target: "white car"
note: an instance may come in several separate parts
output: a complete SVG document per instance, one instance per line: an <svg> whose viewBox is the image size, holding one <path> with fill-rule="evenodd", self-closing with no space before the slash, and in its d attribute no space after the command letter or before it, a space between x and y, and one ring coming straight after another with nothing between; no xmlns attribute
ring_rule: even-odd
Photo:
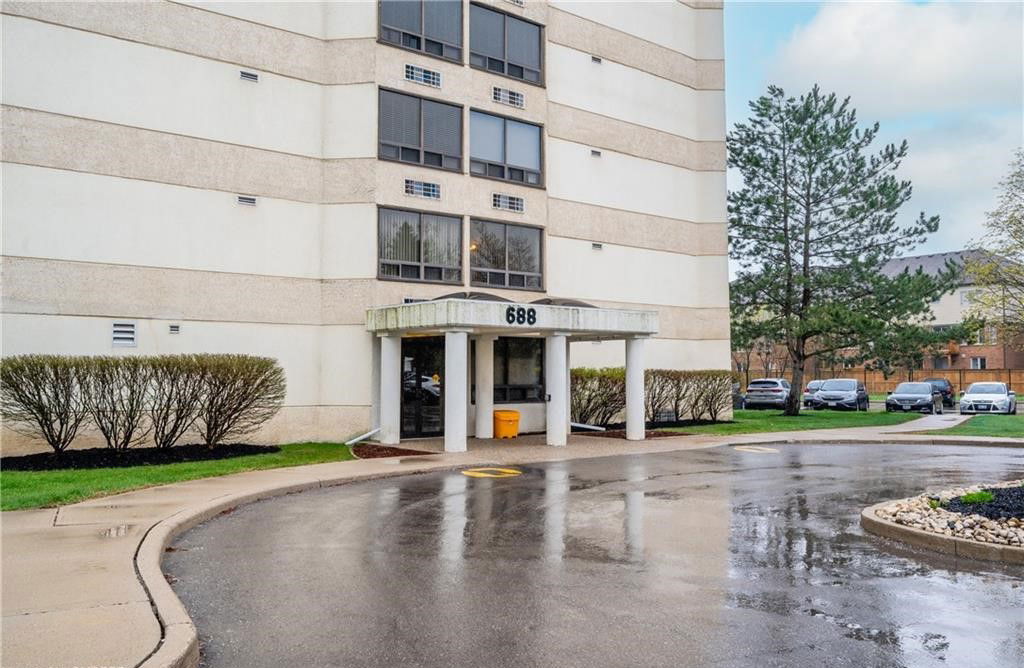
<svg viewBox="0 0 1024 668"><path fill-rule="evenodd" d="M961 395L959 410L961 414L998 413L1015 415L1017 410L1017 404L1015 392L1008 390L1007 385L1001 382L977 382L970 385L968 389Z"/></svg>

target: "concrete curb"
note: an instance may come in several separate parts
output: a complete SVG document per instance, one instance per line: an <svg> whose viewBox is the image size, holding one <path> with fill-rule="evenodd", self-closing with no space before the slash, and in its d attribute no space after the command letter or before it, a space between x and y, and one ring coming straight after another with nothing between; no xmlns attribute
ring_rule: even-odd
<svg viewBox="0 0 1024 668"><path fill-rule="evenodd" d="M199 664L199 647L197 630L183 604L173 591L161 568L163 554L177 536L229 509L263 500L309 490L336 486L356 482L463 468L465 464L453 464L409 471L397 469L393 472L334 476L287 484L270 484L262 488L248 492L228 495L198 506L184 509L152 526L139 545L135 558L137 576L151 599L151 603L162 630L161 641L152 653L138 664L138 668L196 668Z"/></svg>
<svg viewBox="0 0 1024 668"><path fill-rule="evenodd" d="M320 478L313 476L302 482L274 483L243 493L228 495L194 507L183 509L153 525L140 543L135 558L137 576L150 598L154 612L161 626L162 638L152 653L138 664L138 668L196 668L199 664L199 650L197 630L182 603L170 586L161 569L162 555L176 537L189 529L210 519L230 508L292 493L362 481L464 468L467 462L438 462L437 466L409 470L397 469L386 473L337 475ZM701 447L726 447L755 444L926 444L1024 447L1024 442L987 442L980 440L952 439L912 439L882 436L867 438L823 438L810 432L805 436L784 439L758 438L756 434L735 435L733 440ZM496 462L472 462L473 466L502 465Z"/></svg>
<svg viewBox="0 0 1024 668"><path fill-rule="evenodd" d="M864 509L861 513L860 524L866 531L873 534L937 552L961 558L998 562L1024 566L1024 548L977 542L957 537L939 534L903 525L878 517L875 511L894 501L884 501Z"/></svg>

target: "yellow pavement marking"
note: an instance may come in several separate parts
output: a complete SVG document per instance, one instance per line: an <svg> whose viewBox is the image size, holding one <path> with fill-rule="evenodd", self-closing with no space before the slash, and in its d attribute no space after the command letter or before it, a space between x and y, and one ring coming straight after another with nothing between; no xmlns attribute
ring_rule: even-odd
<svg viewBox="0 0 1024 668"><path fill-rule="evenodd" d="M735 446L734 449L745 452L760 453L760 454L777 453L778 449L764 446L756 446L753 445L749 446Z"/></svg>
<svg viewBox="0 0 1024 668"><path fill-rule="evenodd" d="M469 477L482 478L498 478L519 476L522 472L520 470L511 468L503 468L483 467L464 470L461 473Z"/></svg>

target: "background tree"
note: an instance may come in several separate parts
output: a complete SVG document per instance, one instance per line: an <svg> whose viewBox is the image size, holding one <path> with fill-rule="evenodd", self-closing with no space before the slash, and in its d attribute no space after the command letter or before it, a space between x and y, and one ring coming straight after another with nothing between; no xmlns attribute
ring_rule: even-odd
<svg viewBox="0 0 1024 668"><path fill-rule="evenodd" d="M951 343L969 339L977 330L978 325L972 319L961 324L937 330L930 327L913 324L892 328L871 342L855 357L854 361L865 362L867 368L881 371L886 380L900 369L921 369L926 358L938 354Z"/></svg>
<svg viewBox="0 0 1024 668"><path fill-rule="evenodd" d="M976 247L983 252L966 261L966 273L974 279L976 288L971 297L971 314L977 318L996 323L1002 343L1019 348L1024 347L1024 150L1018 150L1011 164L1011 171L1000 184L1001 189L996 210L988 212L983 239Z"/></svg>
<svg viewBox="0 0 1024 668"><path fill-rule="evenodd" d="M894 328L929 321L931 301L954 288L954 265L934 277L920 271L887 277L880 269L889 259L916 246L937 229L940 219L922 214L906 226L896 223L898 209L911 197L911 183L897 179L895 173L907 151L907 143L884 146L876 155L867 153L880 126L860 128L848 98L840 102L834 94L823 95L817 86L798 98L787 97L781 88L771 86L766 94L751 103L751 121L737 125L727 137L728 165L741 173L744 187L729 194L730 254L739 267L731 292L733 316L757 321L765 335L784 344L791 361L794 387L803 387L805 367L812 357L866 346ZM793 392L784 411L789 415L799 414L801 395Z"/></svg>

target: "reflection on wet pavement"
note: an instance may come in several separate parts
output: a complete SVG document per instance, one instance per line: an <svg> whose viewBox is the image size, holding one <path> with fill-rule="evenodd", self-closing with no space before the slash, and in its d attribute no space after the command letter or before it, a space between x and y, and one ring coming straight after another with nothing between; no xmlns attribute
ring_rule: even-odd
<svg viewBox="0 0 1024 668"><path fill-rule="evenodd" d="M877 501L965 483L1021 477L1024 461L1014 449L925 446L790 446L769 453L720 449L575 461L523 467L523 475L509 478L471 478L455 472L412 476L323 489L247 506L188 532L165 558L165 568L199 628L207 666L347 665L572 666L1018 666L1024 653L1024 589L1021 570L917 551L864 534L857 521L860 509Z"/></svg>

